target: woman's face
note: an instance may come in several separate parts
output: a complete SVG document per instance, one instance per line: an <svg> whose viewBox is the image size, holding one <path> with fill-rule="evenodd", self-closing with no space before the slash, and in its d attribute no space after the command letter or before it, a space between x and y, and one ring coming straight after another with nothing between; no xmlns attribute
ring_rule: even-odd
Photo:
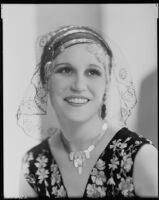
<svg viewBox="0 0 159 200"><path fill-rule="evenodd" d="M50 95L51 104L52 104L56 112L58 117L62 120L62 118L66 118L74 122L85 122L93 117L99 117L99 110L101 106L102 102L103 95L105 90L105 71L103 66L92 53L89 52L86 48L88 44L79 44L70 47L64 50L61 54L57 56L53 63L53 67L54 69L48 83L48 87Z"/></svg>

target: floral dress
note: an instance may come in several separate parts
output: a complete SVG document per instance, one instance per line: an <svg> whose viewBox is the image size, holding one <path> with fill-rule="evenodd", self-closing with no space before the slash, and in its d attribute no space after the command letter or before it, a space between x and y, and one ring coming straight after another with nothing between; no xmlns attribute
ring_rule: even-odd
<svg viewBox="0 0 159 200"><path fill-rule="evenodd" d="M152 142L144 137L133 132L124 127L117 132L103 151L100 155L91 171L83 196L84 197L100 198L105 196L124 197L131 197L135 196L135 190L133 180L133 170L134 160L136 155L138 151L145 143L152 144ZM30 185L38 195L40 197L68 197L59 168L51 152L47 138L39 144L28 151L25 155L23 159L22 165L25 178Z"/></svg>

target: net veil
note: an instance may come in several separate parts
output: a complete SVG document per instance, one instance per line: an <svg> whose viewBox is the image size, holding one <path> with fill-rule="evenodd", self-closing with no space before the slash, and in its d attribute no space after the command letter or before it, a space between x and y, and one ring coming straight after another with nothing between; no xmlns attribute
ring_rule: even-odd
<svg viewBox="0 0 159 200"><path fill-rule="evenodd" d="M48 33L39 37L36 44L36 64L35 71L32 77L29 85L25 92L23 97L18 108L17 115L17 123L19 127L23 129L26 134L36 139L41 140L45 138L49 135L54 133L60 130L60 125L57 118L55 111L49 100L49 95L47 89L47 81L51 72L50 63L52 63L55 57L67 48L72 45L83 43L89 43L94 54L102 62L108 72L108 66L111 62L111 73L107 72L106 74L110 76L110 86L108 92L107 97L105 101L107 111L106 118L107 122L112 121L118 121L122 126L126 126L127 119L131 114L133 109L137 102L137 100L134 86L127 62L123 55L119 49L112 40L105 35L104 40L98 33L91 29L87 27L81 26L64 26L53 32ZM40 69L42 60L47 60L43 73L45 73L44 80L41 79L41 75L42 71ZM46 48L48 52L47 56L43 54L44 50L46 51ZM104 47L103 44L106 45L107 51L103 51ZM110 60L110 52L112 52L112 56ZM109 53L109 49L111 50Z"/></svg>

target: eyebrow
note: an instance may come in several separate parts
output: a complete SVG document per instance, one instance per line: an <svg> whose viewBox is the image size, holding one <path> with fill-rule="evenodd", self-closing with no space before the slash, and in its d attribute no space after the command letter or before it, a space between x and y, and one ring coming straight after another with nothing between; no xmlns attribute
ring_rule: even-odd
<svg viewBox="0 0 159 200"><path fill-rule="evenodd" d="M62 66L65 65L70 65L70 63L59 63L54 65L54 69L55 69L62 65Z"/></svg>
<svg viewBox="0 0 159 200"><path fill-rule="evenodd" d="M97 68L101 70L104 70L104 68L98 65L94 64L90 64L88 65L96 68Z"/></svg>
<svg viewBox="0 0 159 200"><path fill-rule="evenodd" d="M59 64L55 64L54 69L54 70L60 66L63 66L68 65L72 67L73 66L69 63L57 63ZM92 67L97 68L101 70L104 70L103 67L100 66L96 64L89 64L89 67Z"/></svg>

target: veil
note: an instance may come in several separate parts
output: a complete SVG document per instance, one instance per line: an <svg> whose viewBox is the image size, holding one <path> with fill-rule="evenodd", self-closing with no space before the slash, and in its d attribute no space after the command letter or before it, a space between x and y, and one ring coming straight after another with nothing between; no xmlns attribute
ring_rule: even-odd
<svg viewBox="0 0 159 200"><path fill-rule="evenodd" d="M60 125L57 118L54 108L51 106L48 93L46 89L42 83L40 77L40 69L39 65L42 53L44 48L50 39L55 36L60 29L58 31L50 32L39 37L38 38L36 44L36 64L35 71L21 101L16 115L17 121L17 125L28 135L38 140L42 140L48 136L56 132L60 131ZM106 41L113 53L112 66L111 81L110 86L106 100L107 118L108 126L110 121L119 122L122 126L126 126L127 121L133 110L137 102L136 94L130 71L129 71L127 62L123 55L121 51L113 41L105 35L104 40ZM74 27L73 25L68 27Z"/></svg>

